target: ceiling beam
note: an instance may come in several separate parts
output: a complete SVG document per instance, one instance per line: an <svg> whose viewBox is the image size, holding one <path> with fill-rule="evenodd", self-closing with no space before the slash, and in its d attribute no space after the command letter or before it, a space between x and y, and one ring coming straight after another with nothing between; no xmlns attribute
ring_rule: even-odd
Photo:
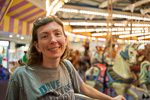
<svg viewBox="0 0 150 100"><path fill-rule="evenodd" d="M29 2L33 4L34 5L35 5L40 8L46 11L46 0L26 0Z"/></svg>
<svg viewBox="0 0 150 100"><path fill-rule="evenodd" d="M145 14L150 12L150 8L146 9L142 9L146 12L144 12Z"/></svg>
<svg viewBox="0 0 150 100"><path fill-rule="evenodd" d="M111 4L111 0L109 0L102 2L99 6L99 8L103 8L108 6L108 3ZM112 0L112 3L114 3L118 1L119 0Z"/></svg>
<svg viewBox="0 0 150 100"><path fill-rule="evenodd" d="M89 7L84 7L80 6L76 5L78 6L74 5L63 5L62 8L74 9L83 10L87 10L97 12L107 12L107 9L102 9ZM131 16L131 13L130 12L118 11L114 10L113 13L115 14L119 14ZM133 13L133 16L142 17L144 17L139 13Z"/></svg>
<svg viewBox="0 0 150 100"><path fill-rule="evenodd" d="M143 4L150 2L150 0L143 0L133 3L134 7L137 7ZM126 7L121 10L130 10L129 7L131 4Z"/></svg>
<svg viewBox="0 0 150 100"><path fill-rule="evenodd" d="M88 21L82 20L68 20L70 19L66 20L61 19L63 23L64 22L83 22L96 23L106 23L106 21L104 20L86 20ZM112 21L113 25L115 23L120 23L124 24L126 22L124 21ZM133 24L143 24L143 21L138 21L140 22L134 21L133 20ZM149 22L144 22L144 24L150 24ZM127 23L130 23L130 21L127 21Z"/></svg>

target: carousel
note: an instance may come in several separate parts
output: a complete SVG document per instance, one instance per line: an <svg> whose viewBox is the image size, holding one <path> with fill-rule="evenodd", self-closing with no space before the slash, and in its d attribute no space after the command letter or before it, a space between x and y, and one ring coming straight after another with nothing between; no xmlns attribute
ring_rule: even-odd
<svg viewBox="0 0 150 100"><path fill-rule="evenodd" d="M32 23L39 18L45 16L54 15L61 19L65 27L65 32L67 35L70 46L70 53L68 58L72 63L81 76L81 77L87 84L108 95L113 96L120 95L124 95L127 100L150 100L150 35L150 18L149 14L150 0L0 0L0 40L7 40L14 43L28 44L30 40L30 35L32 28ZM75 94L77 99L81 98L89 100L94 100L81 94ZM10 69L12 74L14 69L10 68L8 63L5 68ZM14 48L14 46L10 46L10 50ZM9 57L8 55L7 61L9 62ZM8 49L8 54L4 54L9 55L9 51ZM3 75L4 73L0 70Z"/></svg>

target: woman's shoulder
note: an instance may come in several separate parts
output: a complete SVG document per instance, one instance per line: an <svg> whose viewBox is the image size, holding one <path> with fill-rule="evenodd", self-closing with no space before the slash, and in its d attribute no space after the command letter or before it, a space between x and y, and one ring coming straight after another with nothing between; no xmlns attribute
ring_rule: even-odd
<svg viewBox="0 0 150 100"><path fill-rule="evenodd" d="M64 63L66 66L68 70L69 68L69 72L71 69L71 72L74 68L74 67L70 61L66 59L65 58Z"/></svg>
<svg viewBox="0 0 150 100"><path fill-rule="evenodd" d="M72 61L70 61L66 59L64 59L64 63L70 66L73 66L71 62Z"/></svg>
<svg viewBox="0 0 150 100"><path fill-rule="evenodd" d="M14 78L20 76L26 72L26 66L24 65L25 66L20 66L15 69L11 76L11 78Z"/></svg>
<svg viewBox="0 0 150 100"><path fill-rule="evenodd" d="M66 59L64 59L64 62L68 62L71 63L70 60Z"/></svg>

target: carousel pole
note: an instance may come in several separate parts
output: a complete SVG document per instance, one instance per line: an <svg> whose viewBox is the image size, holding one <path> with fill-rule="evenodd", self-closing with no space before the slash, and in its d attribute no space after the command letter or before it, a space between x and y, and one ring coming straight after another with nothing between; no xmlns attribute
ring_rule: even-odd
<svg viewBox="0 0 150 100"><path fill-rule="evenodd" d="M90 39L87 38L85 41L84 46L85 51L84 52L84 60L89 64L87 65L91 66L90 61L89 48L89 43ZM85 33L88 37L87 27L89 26L85 25ZM88 19L88 15L85 15L85 21L86 23Z"/></svg>
<svg viewBox="0 0 150 100"><path fill-rule="evenodd" d="M98 37L96 37L97 42L96 40L96 46L100 46L98 44ZM96 27L98 26L94 25L94 29L96 32L97 33L99 32L95 30L98 28Z"/></svg>
<svg viewBox="0 0 150 100"><path fill-rule="evenodd" d="M135 5L133 4L132 3L129 7L129 8L131 12L131 16L130 25L131 23L130 28L130 34L131 36L132 32L132 28L133 18L132 18L134 10ZM130 41L131 39L132 41L132 38L130 35ZM131 43L132 42L128 43L131 44Z"/></svg>
<svg viewBox="0 0 150 100"><path fill-rule="evenodd" d="M111 16L110 14L111 20L111 24L110 37L111 38L110 45L111 43L110 49L110 53L111 57L110 55L111 59L111 65L112 63L112 51L111 53L112 49L112 38L113 40L112 35L112 25L113 17L112 19L113 9L112 0L111 1Z"/></svg>
<svg viewBox="0 0 150 100"><path fill-rule="evenodd" d="M134 4L132 4L129 6L130 12L131 10L131 14L130 27L130 34L131 36L132 32L132 28L133 18L132 19L134 8ZM128 99L129 98L128 94L126 98ZM130 41L131 39L132 41L132 38L130 35ZM128 43L131 44L131 43L132 42Z"/></svg>
<svg viewBox="0 0 150 100"><path fill-rule="evenodd" d="M130 25L131 23L130 28L130 34L131 36L132 32L132 28L133 18L132 20L133 11L131 11L131 20ZM132 38L130 35L130 41L131 39L132 41ZM131 42L130 43L131 45Z"/></svg>
<svg viewBox="0 0 150 100"><path fill-rule="evenodd" d="M107 21L107 29L108 29L106 37L105 45L102 56L102 61L106 67L106 65L107 65L104 60L105 59L104 54L107 50L109 39L109 2L108 0L107 13L108 13L106 21ZM103 92L105 91L104 89ZM104 80L105 80L105 79L104 78Z"/></svg>
<svg viewBox="0 0 150 100"><path fill-rule="evenodd" d="M143 15L143 23L144 24L145 24L145 21L144 20L146 12L145 9L142 9L140 10L142 15ZM146 40L145 37L145 33L144 35L145 31L144 27L145 29L144 25L143 24L143 36L145 38L143 39L144 41ZM146 45L146 42L143 43L145 44L143 45Z"/></svg>
<svg viewBox="0 0 150 100"><path fill-rule="evenodd" d="M145 31L144 27L145 29L144 24L143 27L143 31L144 29L143 33L144 41L144 45L146 45L145 37L145 33L144 35ZM143 24L145 23L144 18L145 16L143 14Z"/></svg>
<svg viewBox="0 0 150 100"><path fill-rule="evenodd" d="M111 57L110 55L111 59L111 66L112 64L112 60L113 62L112 57L112 51L111 53L112 49L112 43L113 45L112 41L113 37L112 39L112 29L113 17L112 18L113 11L113 7L112 0L111 1L111 29L110 33L111 41L110 40L111 45L110 49L110 53ZM112 98L112 88L110 88L110 95ZM107 70L108 70L108 69L107 68Z"/></svg>
<svg viewBox="0 0 150 100"><path fill-rule="evenodd" d="M70 18L71 12L69 12L69 27L70 25Z"/></svg>
<svg viewBox="0 0 150 100"><path fill-rule="evenodd" d="M108 29L107 33L106 40L109 39L109 11L110 13L109 8L109 2L108 0L108 6L107 11L108 15L107 18L107 29Z"/></svg>
<svg viewBox="0 0 150 100"><path fill-rule="evenodd" d="M85 23L87 23L87 22L88 18L86 14L85 16ZM87 36L87 24L85 26L85 33ZM87 42L88 37L86 40Z"/></svg>
<svg viewBox="0 0 150 100"><path fill-rule="evenodd" d="M109 38L109 16L110 18L109 14L110 10L109 12L109 2L108 0L108 4L107 13L108 13L107 20L107 30L108 28L106 39L106 45L104 51L104 53L106 48L107 50L108 43L107 45ZM108 92L108 89L106 83L106 75L107 67L106 65L106 70L104 76L104 83L103 94L104 92L107 96Z"/></svg>

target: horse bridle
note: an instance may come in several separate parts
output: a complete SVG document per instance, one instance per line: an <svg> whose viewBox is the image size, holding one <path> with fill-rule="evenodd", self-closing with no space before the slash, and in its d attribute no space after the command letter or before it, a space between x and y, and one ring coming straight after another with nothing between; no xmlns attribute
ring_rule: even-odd
<svg viewBox="0 0 150 100"><path fill-rule="evenodd" d="M125 52L122 50L120 53L121 56L126 59L129 60L129 58L128 49L130 45L128 45L125 50Z"/></svg>

